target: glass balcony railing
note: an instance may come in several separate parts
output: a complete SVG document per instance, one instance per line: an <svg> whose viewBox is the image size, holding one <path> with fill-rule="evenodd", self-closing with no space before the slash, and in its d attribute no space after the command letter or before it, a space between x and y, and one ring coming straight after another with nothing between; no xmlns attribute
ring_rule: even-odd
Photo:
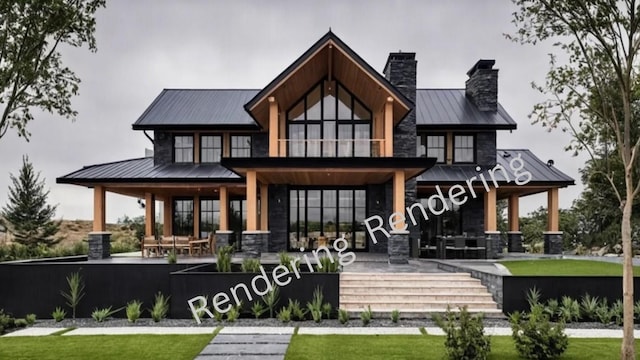
<svg viewBox="0 0 640 360"><path fill-rule="evenodd" d="M304 139L300 140L294 139L279 139L280 149L280 156L297 157L381 157L384 144L384 139Z"/></svg>

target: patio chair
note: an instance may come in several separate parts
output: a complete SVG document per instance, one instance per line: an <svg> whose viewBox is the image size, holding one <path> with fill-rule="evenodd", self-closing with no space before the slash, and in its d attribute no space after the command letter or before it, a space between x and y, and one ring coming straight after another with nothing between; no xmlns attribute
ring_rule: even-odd
<svg viewBox="0 0 640 360"><path fill-rule="evenodd" d="M189 252L191 247L190 243L193 239L193 237L191 236L176 236L174 237L175 241L175 248L178 253Z"/></svg>
<svg viewBox="0 0 640 360"><path fill-rule="evenodd" d="M145 258L145 252L147 253L147 257L151 257L151 252L155 252L155 256L159 256L160 252L159 242L158 241L155 237L156 236L146 236L142 238L141 247L141 256Z"/></svg>
<svg viewBox="0 0 640 360"><path fill-rule="evenodd" d="M468 246L467 249L469 251L475 251L476 253L476 258L480 259L481 258L482 258L486 259L487 257L486 241L485 237L479 236L480 237L475 237L475 242L474 246ZM482 253L482 257L481 256Z"/></svg>

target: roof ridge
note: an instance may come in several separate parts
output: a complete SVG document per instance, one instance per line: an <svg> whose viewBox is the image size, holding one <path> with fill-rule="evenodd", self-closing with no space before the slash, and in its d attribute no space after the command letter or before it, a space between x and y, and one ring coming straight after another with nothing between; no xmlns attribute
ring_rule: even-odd
<svg viewBox="0 0 640 360"><path fill-rule="evenodd" d="M416 88L416 90L451 90L465 90L465 88L461 88L455 87L457 88L451 88L438 87L434 88Z"/></svg>
<svg viewBox="0 0 640 360"><path fill-rule="evenodd" d="M245 88L165 88L162 90L169 91L260 91L260 89L254 88L255 89Z"/></svg>

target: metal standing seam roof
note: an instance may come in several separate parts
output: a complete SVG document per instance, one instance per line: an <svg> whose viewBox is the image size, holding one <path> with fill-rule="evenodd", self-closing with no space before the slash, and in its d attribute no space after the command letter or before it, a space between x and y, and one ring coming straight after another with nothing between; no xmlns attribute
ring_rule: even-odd
<svg viewBox="0 0 640 360"><path fill-rule="evenodd" d="M233 182L242 180L238 175L219 164L196 164L186 163L184 164L176 163L154 166L153 161L153 157L147 157L88 166L56 179L56 183L79 183L102 182L168 182L191 181L191 182L206 181L210 182L216 180Z"/></svg>
<svg viewBox="0 0 640 360"><path fill-rule="evenodd" d="M499 103L497 112L481 111L465 96L465 89L417 89L416 94L416 122L418 126L440 126L447 127L459 125L467 127L486 127L508 129L515 129L517 124Z"/></svg>
<svg viewBox="0 0 640 360"><path fill-rule="evenodd" d="M529 171L531 174L531 179L529 183L552 183L566 186L575 184L574 179L559 170L553 166L548 166L547 163L542 161L528 149L498 149L496 161L509 173L511 182L515 179L514 171L511 169L510 162L520 154L523 165L522 171ZM476 165L451 165L437 164L432 168L417 177L417 181L419 185L432 184L457 183L463 183L467 180L475 176L477 180L479 172L475 170ZM507 180L503 175L502 171L496 171L494 176L498 182L506 182ZM489 178L485 168L482 172L488 180ZM520 164L514 163L514 167Z"/></svg>
<svg viewBox="0 0 640 360"><path fill-rule="evenodd" d="M259 126L244 109L243 105L253 98L260 90L242 89L164 89L133 125L133 129L138 130L151 129L164 126L172 127L189 126L243 126L259 128Z"/></svg>

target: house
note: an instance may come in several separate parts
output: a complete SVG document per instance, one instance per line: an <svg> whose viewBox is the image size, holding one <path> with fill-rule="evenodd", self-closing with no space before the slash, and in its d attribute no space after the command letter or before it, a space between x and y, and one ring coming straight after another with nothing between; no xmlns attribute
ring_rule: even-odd
<svg viewBox="0 0 640 360"><path fill-rule="evenodd" d="M495 203L500 199L509 199L509 250L521 251L522 238L518 223L518 198L546 191L548 195L549 222L545 235L547 252L561 252L561 234L558 227L558 189L574 184L574 180L525 149L497 149L496 131L515 130L518 125L498 102L498 73L493 60L479 60L469 71L465 89L416 89L416 53L391 53L381 74L330 31L262 89L164 89L133 125L133 130L142 131L154 145L154 156L89 166L58 178L57 182L94 188L94 232L104 240L106 191L146 199L146 235L154 235L155 201L163 202L162 235L189 235L201 239L215 232L218 244L233 243L253 257L261 252L304 251L324 245L330 246L336 238L343 237L354 251L388 253L392 262L404 263L420 249L445 236L481 236L493 257L499 245Z"/></svg>

